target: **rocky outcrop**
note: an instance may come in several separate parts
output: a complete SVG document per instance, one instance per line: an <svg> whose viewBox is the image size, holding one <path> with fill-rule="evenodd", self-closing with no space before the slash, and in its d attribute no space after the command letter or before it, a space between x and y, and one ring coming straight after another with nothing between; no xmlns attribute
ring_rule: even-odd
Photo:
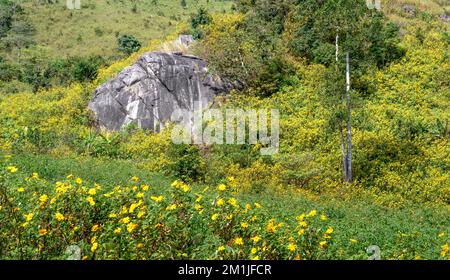
<svg viewBox="0 0 450 280"><path fill-rule="evenodd" d="M227 82L219 77L209 74L206 67L207 63L199 58L178 53L148 52L138 59L136 63L126 68L115 77L96 89L94 97L89 104L89 108L93 113L98 127L110 130L119 130L133 122L142 128L158 131L169 121L173 112L178 109L187 109L192 110L195 102L199 102L204 107L211 103L217 95L224 93L236 86L232 83Z"/></svg>

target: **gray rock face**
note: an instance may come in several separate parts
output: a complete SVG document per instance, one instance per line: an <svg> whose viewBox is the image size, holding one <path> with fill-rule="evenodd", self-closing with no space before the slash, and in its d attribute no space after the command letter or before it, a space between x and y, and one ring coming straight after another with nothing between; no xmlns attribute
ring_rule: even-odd
<svg viewBox="0 0 450 280"><path fill-rule="evenodd" d="M205 61L196 57L188 56L178 53L148 52L138 59L136 63L126 68L115 77L96 89L95 94L88 107L93 113L98 127L110 130L119 130L133 122L142 128L158 131L169 121L173 112L178 109L194 110L194 102L201 102L203 108L213 101L215 96L230 90L234 85L218 77L208 74Z"/></svg>
<svg viewBox="0 0 450 280"><path fill-rule="evenodd" d="M194 39L192 35L180 35L177 39L179 43L180 43L186 46L190 46L194 41Z"/></svg>

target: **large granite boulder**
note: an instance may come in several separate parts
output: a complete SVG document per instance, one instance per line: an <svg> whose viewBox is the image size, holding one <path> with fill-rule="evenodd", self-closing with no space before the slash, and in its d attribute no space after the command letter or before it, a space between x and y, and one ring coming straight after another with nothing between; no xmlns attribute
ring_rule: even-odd
<svg viewBox="0 0 450 280"><path fill-rule="evenodd" d="M195 101L205 107L212 102L217 95L224 93L236 86L232 83L227 82L219 77L209 74L206 67L207 63L199 58L178 53L148 52L138 59L136 63L126 68L115 77L96 89L94 97L89 104L89 109L93 112L98 127L110 130L119 130L133 122L142 128L158 131L169 121L173 112L178 109L184 109L193 110Z"/></svg>

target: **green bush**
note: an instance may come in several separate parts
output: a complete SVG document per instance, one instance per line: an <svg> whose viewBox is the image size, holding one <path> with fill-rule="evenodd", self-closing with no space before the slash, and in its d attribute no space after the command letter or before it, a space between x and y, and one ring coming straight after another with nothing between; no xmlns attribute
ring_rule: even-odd
<svg viewBox="0 0 450 280"><path fill-rule="evenodd" d="M192 182L199 181L204 179L204 163L202 158L198 147L194 145L190 145L182 144L181 145L171 144L168 152L169 160L168 169L169 173L175 177L180 179L186 182Z"/></svg>
<svg viewBox="0 0 450 280"><path fill-rule="evenodd" d="M138 39L131 35L120 35L117 40L118 46L118 50L128 55L132 53L136 52L141 48L141 44Z"/></svg>

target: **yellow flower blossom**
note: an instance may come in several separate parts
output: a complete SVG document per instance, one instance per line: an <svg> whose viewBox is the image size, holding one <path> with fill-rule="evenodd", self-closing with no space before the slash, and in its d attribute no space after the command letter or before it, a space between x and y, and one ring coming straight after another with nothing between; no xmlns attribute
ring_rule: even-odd
<svg viewBox="0 0 450 280"><path fill-rule="evenodd" d="M45 229L40 229L38 232L40 236L45 236L47 234L47 230Z"/></svg>
<svg viewBox="0 0 450 280"><path fill-rule="evenodd" d="M255 207L259 209L260 208L262 208L262 205L256 202L254 203Z"/></svg>
<svg viewBox="0 0 450 280"><path fill-rule="evenodd" d="M141 187L143 191L148 191L150 187L147 185L142 185Z"/></svg>
<svg viewBox="0 0 450 280"><path fill-rule="evenodd" d="M242 238L239 237L234 240L234 244L239 245L243 245L244 243Z"/></svg>
<svg viewBox="0 0 450 280"><path fill-rule="evenodd" d="M130 218L128 217L126 217L122 219L121 220L122 223L126 223L126 224L130 222Z"/></svg>
<svg viewBox="0 0 450 280"><path fill-rule="evenodd" d="M287 246L287 247L289 251L295 251L297 247L295 244L291 243Z"/></svg>
<svg viewBox="0 0 450 280"><path fill-rule="evenodd" d="M131 222L127 225L127 231L130 233L139 225Z"/></svg>
<svg viewBox="0 0 450 280"><path fill-rule="evenodd" d="M224 204L224 200L222 199L218 199L216 203L217 206L223 206Z"/></svg>
<svg viewBox="0 0 450 280"><path fill-rule="evenodd" d="M29 213L29 214L24 215L24 217L27 222L31 221L34 216L34 214L33 213Z"/></svg>
<svg viewBox="0 0 450 280"><path fill-rule="evenodd" d="M45 195L41 195L39 198L39 200L41 203L45 203L48 199L48 196L44 194Z"/></svg>
<svg viewBox="0 0 450 280"><path fill-rule="evenodd" d="M134 203L130 205L129 210L128 212L131 213L133 213L136 208L140 206L139 205L138 203Z"/></svg>
<svg viewBox="0 0 450 280"><path fill-rule="evenodd" d="M63 221L65 219L64 215L59 212L58 211L55 215L56 220L59 221Z"/></svg>
<svg viewBox="0 0 450 280"><path fill-rule="evenodd" d="M81 178L76 178L75 181L77 184L81 185L83 181Z"/></svg>
<svg viewBox="0 0 450 280"><path fill-rule="evenodd" d="M140 179L136 176L133 176L132 179L134 182L139 182Z"/></svg>
<svg viewBox="0 0 450 280"><path fill-rule="evenodd" d="M449 247L448 243L444 244L446 245L441 246L441 257L445 257L450 249L450 245Z"/></svg>
<svg viewBox="0 0 450 280"><path fill-rule="evenodd" d="M115 234L120 234L122 230L121 228L116 228L114 231Z"/></svg>
<svg viewBox="0 0 450 280"><path fill-rule="evenodd" d="M233 206L237 206L237 200L234 198L230 198L228 201L229 204Z"/></svg>
<svg viewBox="0 0 450 280"><path fill-rule="evenodd" d="M142 218L145 214L145 212L144 211L140 211L137 216L137 218Z"/></svg>
<svg viewBox="0 0 450 280"><path fill-rule="evenodd" d="M261 240L261 237L257 235L255 236L251 238L250 238L253 242L254 243L256 244L257 243Z"/></svg>
<svg viewBox="0 0 450 280"><path fill-rule="evenodd" d="M221 184L218 186L218 190L221 191L225 191L226 189L227 188L225 184Z"/></svg>
<svg viewBox="0 0 450 280"><path fill-rule="evenodd" d="M320 217L321 220L323 221L327 220L327 218L325 214L322 214Z"/></svg>
<svg viewBox="0 0 450 280"><path fill-rule="evenodd" d="M181 186L182 191L186 193L187 192L190 190L190 187L184 184Z"/></svg>
<svg viewBox="0 0 450 280"><path fill-rule="evenodd" d="M89 188L88 194L92 196L96 195L96 189L95 188L91 188L90 190Z"/></svg>
<svg viewBox="0 0 450 280"><path fill-rule="evenodd" d="M117 214L113 213L111 213L111 215L110 213L108 217L111 218L116 218L117 216Z"/></svg>
<svg viewBox="0 0 450 280"><path fill-rule="evenodd" d="M172 204L168 206L167 205L166 210L171 211L177 209L177 205L176 204Z"/></svg>
<svg viewBox="0 0 450 280"><path fill-rule="evenodd" d="M326 234L328 234L328 235L333 233L334 231L334 230L331 226L327 228L329 229L326 230Z"/></svg>
<svg viewBox="0 0 450 280"><path fill-rule="evenodd" d="M18 168L14 166L9 166L5 169L11 173L16 173L18 170Z"/></svg>
<svg viewBox="0 0 450 280"><path fill-rule="evenodd" d="M156 197L157 196L151 196L151 199L155 201L156 202L161 202L164 198L164 196L160 196Z"/></svg>
<svg viewBox="0 0 450 280"><path fill-rule="evenodd" d="M93 253L98 249L98 244L99 243L95 242L91 245L90 251Z"/></svg>
<svg viewBox="0 0 450 280"><path fill-rule="evenodd" d="M220 252L225 250L225 246L219 246L218 249L219 253Z"/></svg>
<svg viewBox="0 0 450 280"><path fill-rule="evenodd" d="M97 225L92 226L91 231L94 232L98 231L99 227L99 225L95 224Z"/></svg>
<svg viewBox="0 0 450 280"><path fill-rule="evenodd" d="M242 222L241 225L241 227L245 229L248 228L248 224L246 222Z"/></svg>
<svg viewBox="0 0 450 280"><path fill-rule="evenodd" d="M22 187L20 187L16 190L19 192L23 192L26 190Z"/></svg>
<svg viewBox="0 0 450 280"><path fill-rule="evenodd" d="M199 211L203 210L203 206L199 205L201 204L197 204L194 206L195 210Z"/></svg>
<svg viewBox="0 0 450 280"><path fill-rule="evenodd" d="M144 197L144 193L140 192L136 194L136 198L143 198Z"/></svg>
<svg viewBox="0 0 450 280"><path fill-rule="evenodd" d="M255 249L254 246L251 250L251 254L255 255L257 252L258 251L256 247Z"/></svg>
<svg viewBox="0 0 450 280"><path fill-rule="evenodd" d="M326 247L327 249L328 244L327 246L327 241L321 241L319 244L321 248L325 249Z"/></svg>
<svg viewBox="0 0 450 280"><path fill-rule="evenodd" d="M313 217L317 215L317 211L316 210L312 210L308 213L308 217Z"/></svg>
<svg viewBox="0 0 450 280"><path fill-rule="evenodd" d="M215 221L215 219L216 221L219 216L220 215L216 213L211 216L211 220Z"/></svg>
<svg viewBox="0 0 450 280"><path fill-rule="evenodd" d="M298 235L303 235L305 232L305 230L303 229L301 229L298 231Z"/></svg>
<svg viewBox="0 0 450 280"><path fill-rule="evenodd" d="M250 259L252 260L256 260L254 261L260 260L260 257L258 256L254 256Z"/></svg>
<svg viewBox="0 0 450 280"><path fill-rule="evenodd" d="M87 202L91 205L89 206L94 206L95 204L95 203L94 199L90 196L88 197L87 197L86 201L87 199Z"/></svg>

